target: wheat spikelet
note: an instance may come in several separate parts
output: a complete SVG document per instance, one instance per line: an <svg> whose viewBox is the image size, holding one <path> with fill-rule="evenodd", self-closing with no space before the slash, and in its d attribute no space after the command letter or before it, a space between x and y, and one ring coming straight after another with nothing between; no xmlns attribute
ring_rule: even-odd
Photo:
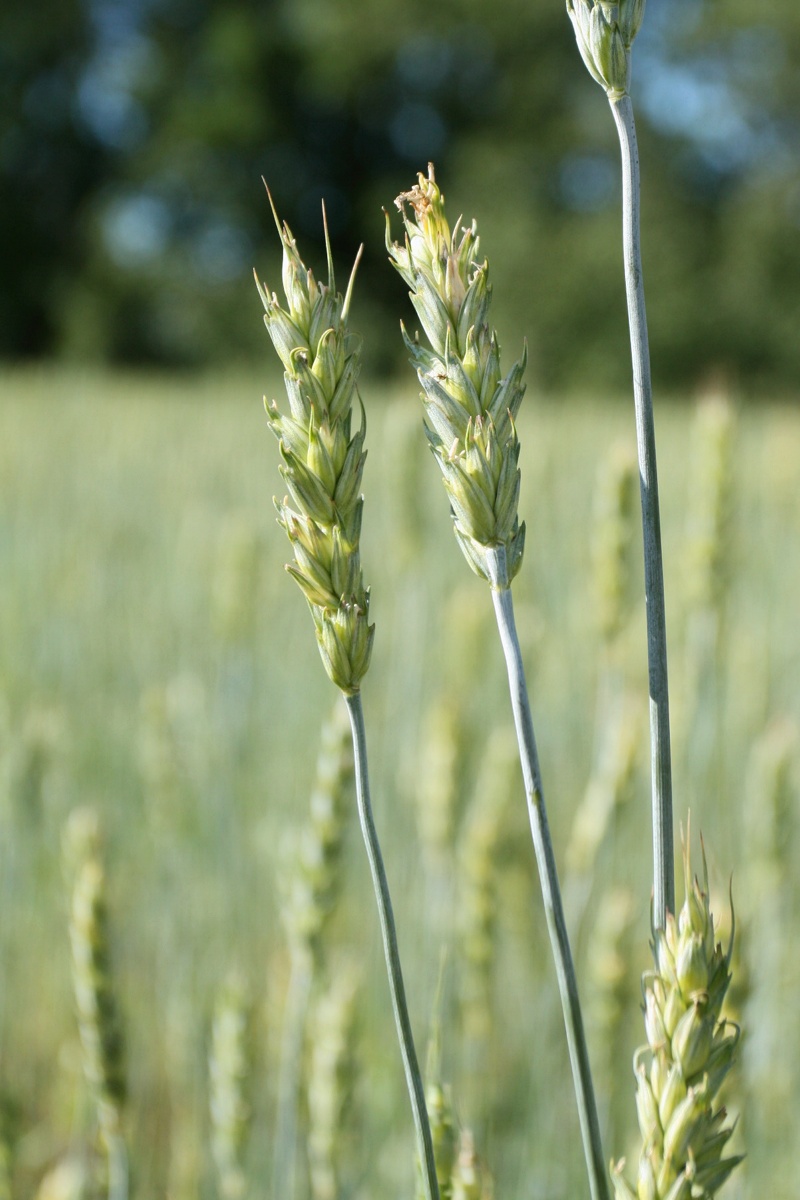
<svg viewBox="0 0 800 1200"><path fill-rule="evenodd" d="M283 247L282 279L287 308L256 279L265 312L265 324L283 366L290 411L281 413L274 401L266 407L270 425L279 442L282 461L281 471L291 497L276 503L280 521L292 544L296 561L286 567L306 596L313 618L320 652L330 679L347 694L355 694L369 665L374 629L368 622L369 594L363 583L359 547L363 500L359 491L365 458L363 409L361 430L351 435L352 406L360 367L360 341L347 327L356 261L345 298L336 292L327 228L328 282L320 285L300 259L291 230L274 215Z"/></svg>
<svg viewBox="0 0 800 1200"><path fill-rule="evenodd" d="M451 232L444 213L444 202L430 165L427 179L420 173L417 185L395 201L403 216L406 238L403 246L391 241L388 213L386 241L392 263L411 289L411 298L431 348L402 332L423 391L426 433L441 470L450 500L456 537L471 568L489 581L495 577L486 550L503 548L509 585L521 566L525 528L518 523L517 509L520 483L518 466L519 444L514 423L525 389L521 382L526 355L501 378L499 343L488 322L491 293L487 262L478 262L479 241L475 224L465 229L458 222ZM410 204L414 220L405 214Z"/></svg>
<svg viewBox="0 0 800 1200"><path fill-rule="evenodd" d="M127 1171L121 1125L127 1090L122 1025L111 967L105 875L99 855L99 834L96 819L90 811L78 810L70 819L65 834L65 856L72 855L76 865L70 917L73 982L85 1075L96 1106L98 1123L107 1153L109 1174L109 1195L112 1200L122 1200L127 1191Z"/></svg>
<svg viewBox="0 0 800 1200"><path fill-rule="evenodd" d="M252 1065L250 1030L250 1007L247 989L240 974L232 972L227 979L216 1004L212 1027L209 1059L211 1134L211 1150L217 1174L219 1195L225 1200L240 1200L248 1192L244 1160L250 1125L251 1112L248 1094Z"/></svg>
<svg viewBox="0 0 800 1200"><path fill-rule="evenodd" d="M355 1080L353 1049L355 1034L357 989L358 979L356 972L345 965L336 970L331 986L317 1001L312 1022L311 1054L308 1071L308 1149L312 1200L335 1200L342 1192L341 1177L346 1159L345 1150L350 1140L347 1136L347 1124Z"/></svg>
<svg viewBox="0 0 800 1200"><path fill-rule="evenodd" d="M709 907L707 870L702 884L691 875L688 848L685 852L685 901L678 917L669 912L665 929L654 931L654 970L643 977L647 1044L638 1049L633 1059L637 1085L636 1104L642 1142L636 1191L623 1179L623 1162L612 1169L617 1200L711 1200L742 1158L738 1155L723 1157L733 1127L726 1125L726 1109L715 1105L721 1087L732 1066L740 1030L720 1017L730 978L731 948L724 952L716 936L714 920Z"/></svg>

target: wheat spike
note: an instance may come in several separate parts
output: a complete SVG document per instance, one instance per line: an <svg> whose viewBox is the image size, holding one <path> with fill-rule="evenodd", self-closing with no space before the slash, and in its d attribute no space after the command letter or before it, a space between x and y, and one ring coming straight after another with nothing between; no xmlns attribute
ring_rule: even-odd
<svg viewBox="0 0 800 1200"><path fill-rule="evenodd" d="M733 1064L740 1030L720 1017L730 978L731 945L726 952L717 940L709 902L705 855L703 883L692 877L688 848L684 849L685 899L678 917L668 913L665 929L654 931L654 970L643 977L647 1044L640 1047L634 1056L637 1113L642 1141L636 1190L623 1177L624 1161L612 1171L617 1200L711 1200L740 1161L741 1155L723 1156L732 1132L724 1106L715 1108L718 1093Z"/></svg>
<svg viewBox="0 0 800 1200"><path fill-rule="evenodd" d="M264 308L266 327L283 366L290 411L281 413L274 401L266 406L269 423L279 442L282 461L281 471L290 495L276 504L279 520L293 546L295 559L287 568L306 596L313 618L320 652L329 677L346 694L356 694L369 663L375 626L368 625L369 593L363 583L359 547L363 501L360 492L364 461L365 418L358 432L351 434L352 409L360 366L360 340L348 330L349 308L358 255L345 298L336 292L327 228L328 283L319 284L301 260L290 228L275 217L283 249L282 281L288 307L282 308L276 296L255 279Z"/></svg>
<svg viewBox="0 0 800 1200"><path fill-rule="evenodd" d="M518 467L519 443L514 423L524 392L525 353L505 377L501 376L499 343L489 324L491 292L486 261L479 261L479 241L475 223L464 229L458 221L452 232L444 214L444 199L436 184L431 163L427 178L420 173L417 186L397 198L406 233L404 245L392 242L387 214L386 242L391 261L411 289L411 298L429 344L429 349L402 332L423 392L426 432L449 495L456 536L468 563L478 575L491 581L494 573L487 559L487 549L504 549L508 585L521 567L525 526L519 524L517 513L520 479ZM413 219L405 211L410 205Z"/></svg>
<svg viewBox="0 0 800 1200"><path fill-rule="evenodd" d="M240 1200L248 1193L244 1159L250 1128L251 1110L248 1095L252 1066L249 999L246 987L240 974L232 972L228 977L219 995L213 1019L209 1060L211 1132L211 1149L217 1175L219 1194L223 1200Z"/></svg>
<svg viewBox="0 0 800 1200"><path fill-rule="evenodd" d="M344 1151L348 1142L346 1126L355 1080L353 1045L355 1036L356 1006L358 977L354 971L346 967L336 970L331 987L318 999L313 1018L308 1084L308 1149L312 1200L335 1200L341 1193L341 1176L345 1159Z"/></svg>

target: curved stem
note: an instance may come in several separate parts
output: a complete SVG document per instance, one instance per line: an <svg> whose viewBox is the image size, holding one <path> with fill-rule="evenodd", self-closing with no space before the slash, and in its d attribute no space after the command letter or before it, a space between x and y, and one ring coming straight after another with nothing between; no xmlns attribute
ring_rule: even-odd
<svg viewBox="0 0 800 1200"><path fill-rule="evenodd" d="M352 728L356 787L359 815L377 902L392 1004L417 1137L426 1200L439 1200L439 1194L432 1140L423 1087L407 1006L391 899L377 833L373 819L370 796L365 729L360 693L345 696Z"/></svg>
<svg viewBox="0 0 800 1200"><path fill-rule="evenodd" d="M631 98L626 95L610 102L620 141L623 179L623 238L625 277L630 332L643 531L650 709L653 843L654 869L654 926L663 930L667 911L675 911L672 789L665 609L658 485L649 354L639 229L640 193L638 149Z"/></svg>
<svg viewBox="0 0 800 1200"><path fill-rule="evenodd" d="M510 694L518 742L531 830L540 879L548 929L555 963L591 1192L593 1200L608 1200L608 1186L597 1111L575 973L563 909L553 849L548 824L532 718L516 626L510 587L492 587L493 601L508 674Z"/></svg>

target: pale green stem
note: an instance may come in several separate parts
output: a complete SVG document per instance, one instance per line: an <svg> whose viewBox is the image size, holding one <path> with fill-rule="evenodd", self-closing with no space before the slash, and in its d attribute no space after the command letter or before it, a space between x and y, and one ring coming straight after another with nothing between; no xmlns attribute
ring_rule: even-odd
<svg viewBox="0 0 800 1200"><path fill-rule="evenodd" d="M504 547L489 553L493 568L492 595L499 632L507 668L511 701L517 736L529 817L552 951L554 957L578 1108L581 1132L593 1200L608 1200L607 1169L602 1147L600 1128L574 967L565 920L554 854L548 824L533 724L519 642L516 629L511 591L507 581Z"/></svg>
<svg viewBox="0 0 800 1200"><path fill-rule="evenodd" d="M359 816L377 902L392 1004L416 1132L423 1179L425 1200L440 1200L431 1133L423 1087L406 1000L392 905L378 837L373 818L370 797L365 729L360 693L345 696L350 717L353 739L356 788Z"/></svg>
<svg viewBox="0 0 800 1200"><path fill-rule="evenodd" d="M295 1193L295 1176L297 1153L297 1116L306 1020L313 977L313 969L311 955L302 951L293 951L291 961L291 970L286 1000L282 1042L273 1166L273 1195L291 1200Z"/></svg>
<svg viewBox="0 0 800 1200"><path fill-rule="evenodd" d="M656 929L665 929L667 911L675 912L672 787L665 608L660 518L651 378L640 243L640 190L638 150L631 98L627 95L610 101L621 144L623 187L623 239L625 278L630 332L643 531L650 709L654 882L653 919Z"/></svg>

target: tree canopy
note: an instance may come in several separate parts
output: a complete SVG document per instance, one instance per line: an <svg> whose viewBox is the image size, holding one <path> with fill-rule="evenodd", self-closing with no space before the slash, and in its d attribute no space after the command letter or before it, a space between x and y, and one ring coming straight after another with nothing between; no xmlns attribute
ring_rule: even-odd
<svg viewBox="0 0 800 1200"><path fill-rule="evenodd" d="M605 98L582 66L562 3L405 0L183 0L42 0L35 17L12 4L0 12L0 355L186 365L253 360L265 352L257 301L248 278L253 266L276 287L278 246L261 176L310 260L324 264L320 202L324 196L338 268L343 279L360 242L366 243L353 315L369 340L365 361L375 370L390 369L403 357L396 324L411 313L384 254L383 211L432 159L450 208L476 218L494 282L498 326L512 353L528 338L532 378L545 387L623 386L629 377L619 236L619 167L616 135ZM800 11L792 0L698 0L650 0L634 55L634 86L643 170L643 241L654 371L660 384L683 389L720 370L747 387L793 388L800 375L800 197L799 118Z"/></svg>

